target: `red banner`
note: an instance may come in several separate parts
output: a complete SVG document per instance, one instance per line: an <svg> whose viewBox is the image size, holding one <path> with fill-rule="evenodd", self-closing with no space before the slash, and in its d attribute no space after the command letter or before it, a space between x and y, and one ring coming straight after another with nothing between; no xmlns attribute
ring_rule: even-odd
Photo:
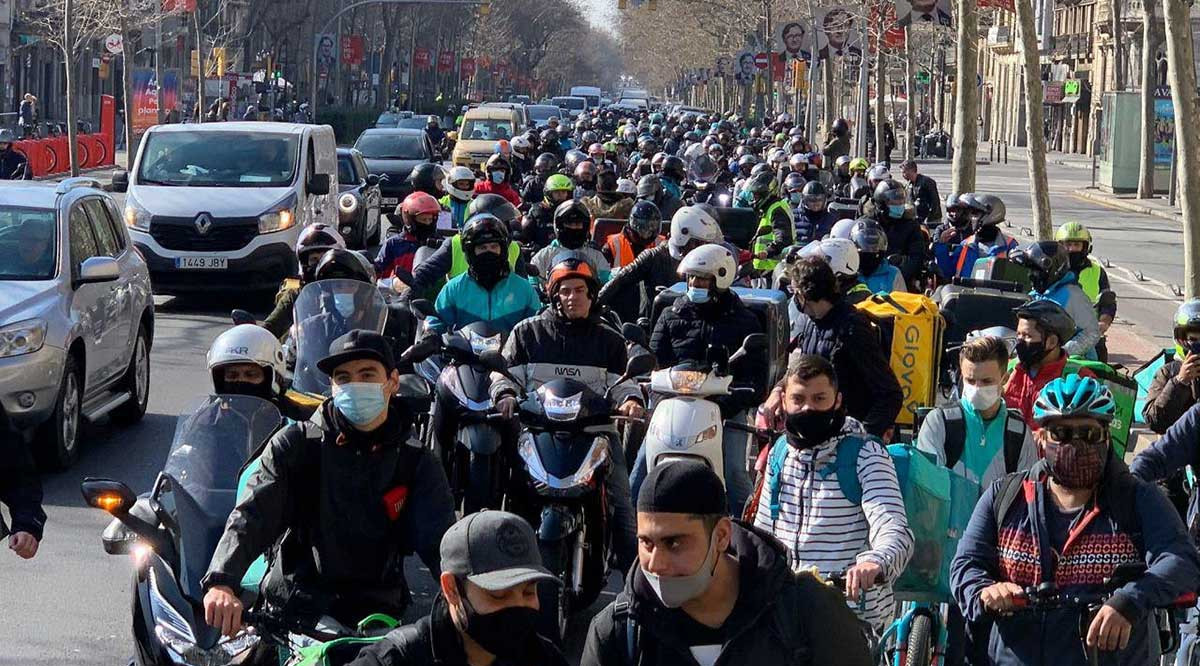
<svg viewBox="0 0 1200 666"><path fill-rule="evenodd" d="M476 60L472 57L465 57L461 59L460 68L460 75L463 80L467 79L475 75L476 71Z"/></svg>
<svg viewBox="0 0 1200 666"><path fill-rule="evenodd" d="M484 55L477 58L479 68L484 69L491 69L492 62L489 56Z"/></svg>
<svg viewBox="0 0 1200 666"><path fill-rule="evenodd" d="M414 64L416 68L423 69L428 69L431 64L432 54L430 50L423 47L421 47L414 50Z"/></svg>
<svg viewBox="0 0 1200 666"><path fill-rule="evenodd" d="M879 25L880 19L880 11L882 11L882 22L887 28L884 33L883 46L889 49L902 49L905 45L905 29L897 24L895 5L890 2L875 2L871 4L870 17L870 26ZM869 50L873 52L877 51L876 38L873 31L869 39Z"/></svg>
<svg viewBox="0 0 1200 666"><path fill-rule="evenodd" d="M1014 0L978 0L978 8L995 7L1003 9L1009 12L1015 12Z"/></svg>
<svg viewBox="0 0 1200 666"><path fill-rule="evenodd" d="M437 69L438 73L445 73L452 72L454 68L455 56L454 51L443 50L438 54Z"/></svg>
<svg viewBox="0 0 1200 666"><path fill-rule="evenodd" d="M362 36L342 36L340 41L341 53L341 63L351 65L360 65L363 61L364 45Z"/></svg>
<svg viewBox="0 0 1200 666"><path fill-rule="evenodd" d="M772 63L772 73L774 81L783 82L785 79L787 68L787 53L778 52L773 54Z"/></svg>
<svg viewBox="0 0 1200 666"><path fill-rule="evenodd" d="M185 12L194 12L196 9L196 0L162 0L162 8L164 12L180 11Z"/></svg>

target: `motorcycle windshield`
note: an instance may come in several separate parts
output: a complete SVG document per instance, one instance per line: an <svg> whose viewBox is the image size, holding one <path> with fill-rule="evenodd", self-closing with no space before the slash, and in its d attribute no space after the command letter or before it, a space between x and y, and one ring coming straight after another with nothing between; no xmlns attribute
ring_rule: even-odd
<svg viewBox="0 0 1200 666"><path fill-rule="evenodd" d="M332 279L309 283L300 291L294 306L294 333L296 340L296 363L293 373L292 388L309 394L329 396L331 392L329 377L317 368L317 363L329 354L330 343L351 330L364 329L382 333L387 319L387 305L374 284L346 279Z"/></svg>
<svg viewBox="0 0 1200 666"><path fill-rule="evenodd" d="M181 564L179 573L181 589L194 599L199 599L199 586L228 517L236 503L240 469L246 461L281 424L282 418L275 404L255 397L218 395L205 398L195 409L181 414L163 472L172 481L170 494L179 531Z"/></svg>

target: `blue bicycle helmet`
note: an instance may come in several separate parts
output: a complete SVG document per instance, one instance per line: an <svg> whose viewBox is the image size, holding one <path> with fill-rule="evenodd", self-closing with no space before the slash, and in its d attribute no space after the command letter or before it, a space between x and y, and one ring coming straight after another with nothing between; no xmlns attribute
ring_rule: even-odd
<svg viewBox="0 0 1200 666"><path fill-rule="evenodd" d="M1053 380L1042 389L1033 407L1033 419L1040 426L1055 418L1087 417L1094 418L1106 424L1115 419L1115 403L1112 395L1106 386L1093 378L1076 375L1070 375Z"/></svg>

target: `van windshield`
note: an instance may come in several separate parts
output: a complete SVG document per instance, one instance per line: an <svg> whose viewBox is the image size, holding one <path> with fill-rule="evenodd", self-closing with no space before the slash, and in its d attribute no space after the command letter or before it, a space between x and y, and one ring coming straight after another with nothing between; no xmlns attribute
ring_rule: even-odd
<svg viewBox="0 0 1200 666"><path fill-rule="evenodd" d="M298 135L243 132L188 131L151 133L143 152L137 183L145 185L223 187L277 187L291 185L297 169L299 146Z"/></svg>
<svg viewBox="0 0 1200 666"><path fill-rule="evenodd" d="M576 110L584 110L586 103L584 99L579 97L556 97L553 101L561 107L564 107L573 111Z"/></svg>
<svg viewBox="0 0 1200 666"><path fill-rule="evenodd" d="M460 140L489 140L512 139L513 125L509 120L497 119L473 119L469 118L464 121L462 130L459 136Z"/></svg>

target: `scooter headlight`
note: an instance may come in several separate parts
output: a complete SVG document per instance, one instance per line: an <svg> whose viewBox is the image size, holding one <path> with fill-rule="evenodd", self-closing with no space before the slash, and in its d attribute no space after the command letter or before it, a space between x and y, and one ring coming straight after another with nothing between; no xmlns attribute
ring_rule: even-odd
<svg viewBox="0 0 1200 666"><path fill-rule="evenodd" d="M497 334L492 336L484 336L472 331L468 331L468 340L472 349L475 354L479 355L487 351L499 351L501 346L501 335Z"/></svg>
<svg viewBox="0 0 1200 666"><path fill-rule="evenodd" d="M153 568L150 573L149 597L152 615L155 619L155 635L177 658L178 662L194 666L225 666L258 644L259 637L248 633L243 633L232 638L222 638L212 649L205 649L196 645L196 638L189 623L161 594L158 589Z"/></svg>
<svg viewBox="0 0 1200 666"><path fill-rule="evenodd" d="M707 373L695 370L679 370L673 369L669 371L669 376L672 387L676 392L683 394L697 392L703 384L707 378Z"/></svg>

